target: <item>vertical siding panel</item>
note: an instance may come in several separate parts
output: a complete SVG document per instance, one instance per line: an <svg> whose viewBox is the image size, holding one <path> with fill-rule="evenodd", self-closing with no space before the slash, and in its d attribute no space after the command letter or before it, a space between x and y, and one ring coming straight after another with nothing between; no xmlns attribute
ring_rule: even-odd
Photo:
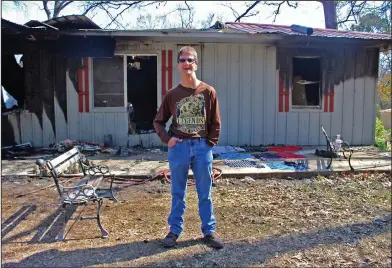
<svg viewBox="0 0 392 268"><path fill-rule="evenodd" d="M217 78L217 83L215 87L217 94L220 107L221 123L221 134L219 140L219 144L224 145L228 145L228 131L229 133L228 124L228 118L229 120L228 113L228 74L228 48L227 44L218 44L216 53L217 57L217 66L219 66L220 75Z"/></svg>
<svg viewBox="0 0 392 268"><path fill-rule="evenodd" d="M354 104L353 102L354 107L353 122L354 123L353 128L353 138L352 145L361 145L362 143L363 118L364 104L365 78L363 77L365 65L365 51L362 49L357 50L356 57L356 72L354 86Z"/></svg>
<svg viewBox="0 0 392 268"><path fill-rule="evenodd" d="M55 143L56 140L55 135L53 131L52 123L49 119L48 115L46 113L45 109L43 109L42 121L43 129L42 133L43 146L49 146L49 144Z"/></svg>
<svg viewBox="0 0 392 268"><path fill-rule="evenodd" d="M16 144L20 144L21 142L21 138L19 126L20 125L18 121L20 120L19 117L18 113L11 113L13 114L8 114L8 120L12 126L14 135L14 141Z"/></svg>
<svg viewBox="0 0 392 268"><path fill-rule="evenodd" d="M150 141L150 135L152 134L140 134L142 135L138 135L140 136L140 140L139 141L141 146L145 147L145 148L149 147Z"/></svg>
<svg viewBox="0 0 392 268"><path fill-rule="evenodd" d="M142 135L132 135L128 136L128 145L131 146L139 145L140 143L140 136Z"/></svg>
<svg viewBox="0 0 392 268"><path fill-rule="evenodd" d="M320 114L318 113L310 113L309 136L309 145L320 145L320 135L321 131L320 120ZM321 143L322 144L326 142Z"/></svg>
<svg viewBox="0 0 392 268"><path fill-rule="evenodd" d="M79 132L79 121L78 100L78 95L76 90L69 76L69 71L67 70L66 80L67 90L67 109L68 125L67 123L68 129L68 138L74 140L78 140L80 139Z"/></svg>
<svg viewBox="0 0 392 268"><path fill-rule="evenodd" d="M263 121L264 125L264 132L265 136L264 140L264 144L270 144L274 143L276 133L275 128L277 117L278 110L277 109L277 92L276 81L277 77L276 64L276 46L269 46L266 50L266 77L265 75L266 81L265 94L263 99L264 105Z"/></svg>
<svg viewBox="0 0 392 268"><path fill-rule="evenodd" d="M364 98L365 100L363 110L364 110L363 127L363 145L373 145L374 143L375 120L375 113L376 99L375 97L377 93L376 89L377 87L377 80L375 77L365 76L365 94Z"/></svg>
<svg viewBox="0 0 392 268"><path fill-rule="evenodd" d="M353 140L353 128L354 124L353 120L354 116L354 93L355 81L353 77L349 79L344 81L343 102L343 128L341 133L344 140L350 144L352 144ZM346 74L352 72L353 67L355 70L355 51L347 49L346 52L347 57L345 58L346 62L345 71Z"/></svg>
<svg viewBox="0 0 392 268"><path fill-rule="evenodd" d="M162 143L159 137L156 133L152 133L151 136L152 134L151 139L151 147L163 146L165 144L163 143Z"/></svg>
<svg viewBox="0 0 392 268"><path fill-rule="evenodd" d="M265 89L264 83L265 77L264 75L265 71L265 46L255 45L254 57L253 58L254 63L253 74L252 104L252 108L253 120L252 119L253 130L252 145L261 145L263 142L263 135L264 137L263 128L263 99L263 92Z"/></svg>
<svg viewBox="0 0 392 268"><path fill-rule="evenodd" d="M56 142L59 142L64 140L67 139L68 134L67 133L67 125L64 114L61 108L60 107L57 99L55 95L54 100L54 107L55 117L55 121L56 127L55 125L56 133Z"/></svg>
<svg viewBox="0 0 392 268"><path fill-rule="evenodd" d="M365 86L365 79L366 78L362 77L360 78L356 78L355 81L355 88L354 105L353 124L354 122L353 131L353 139L352 144L355 145L362 145L363 135L363 131L364 121L363 123L364 115L364 108Z"/></svg>
<svg viewBox="0 0 392 268"><path fill-rule="evenodd" d="M112 112L106 112L108 113L104 113L105 122L104 129L104 135L112 134L113 143L116 145L117 145L117 141L116 130L117 132L115 121L116 114Z"/></svg>
<svg viewBox="0 0 392 268"><path fill-rule="evenodd" d="M82 141L92 141L94 136L93 134L93 130L92 117L93 119L92 113L81 113L79 114L80 126L80 136ZM117 128L113 128L113 130L111 131L113 131Z"/></svg>
<svg viewBox="0 0 392 268"><path fill-rule="evenodd" d="M32 116L33 134L33 142L34 146L38 147L43 146L43 132L37 116L35 115L37 114L31 114Z"/></svg>
<svg viewBox="0 0 392 268"><path fill-rule="evenodd" d="M229 69L230 77L228 89L229 89L229 100L228 104L229 108L229 119L228 117L229 124L228 141L230 145L239 145L239 121L240 119L239 110L242 107L238 107L240 103L239 102L240 98L239 79L239 71L240 73L239 66L240 62L239 61L239 49L240 49L239 45L229 45L230 60Z"/></svg>
<svg viewBox="0 0 392 268"><path fill-rule="evenodd" d="M339 81L338 74L342 74L345 69L345 52L343 48L337 53L336 60L335 76L334 87L334 110L331 114L331 133L342 134L343 109L344 105L343 104L343 94L344 88L343 90L344 83Z"/></svg>
<svg viewBox="0 0 392 268"><path fill-rule="evenodd" d="M310 123L309 121L310 117L310 113L300 113L299 116L299 125L298 123L299 129L299 140L298 144L301 145L308 145L309 143L309 129Z"/></svg>
<svg viewBox="0 0 392 268"><path fill-rule="evenodd" d="M204 53L202 65L202 76L205 82L210 85L214 86L215 78L215 44L207 44L206 43L205 48L203 51Z"/></svg>
<svg viewBox="0 0 392 268"><path fill-rule="evenodd" d="M331 115L331 133L340 134L342 134L343 108L344 106L343 103L343 91L344 93L343 86L343 82L336 86L335 85L334 100L334 111Z"/></svg>
<svg viewBox="0 0 392 268"><path fill-rule="evenodd" d="M240 103L239 108L241 109L240 118L240 130L239 145L251 145L251 138L253 129L252 124L252 101L251 97L252 93L252 76L251 78L252 70L252 45L241 45L241 58L240 81L240 85L238 89L240 92Z"/></svg>
<svg viewBox="0 0 392 268"><path fill-rule="evenodd" d="M117 126L116 131L116 135L117 143L119 146L123 146L127 145L128 133L128 117L127 113L122 112L118 112L117 114L116 112L116 124ZM152 133L151 135L155 135L156 137L156 133ZM150 147L151 145L151 140L149 145Z"/></svg>
<svg viewBox="0 0 392 268"><path fill-rule="evenodd" d="M93 120L95 121L94 128L93 133L94 131L94 141L99 142L104 141L104 123L103 125L104 119L104 113L100 113L96 112L94 113L93 114Z"/></svg>
<svg viewBox="0 0 392 268"><path fill-rule="evenodd" d="M297 112L291 112L287 114L287 132L288 134L286 140L286 144L293 145L294 145L298 144L299 120L299 113Z"/></svg>
<svg viewBox="0 0 392 268"><path fill-rule="evenodd" d="M288 113L284 112L279 112L279 110L277 110L276 130L275 143L278 144L286 144L287 128L287 117ZM278 89L279 81L279 70L277 70L276 73L276 83L277 87L275 91L276 100L278 101L279 99L279 87Z"/></svg>
<svg viewBox="0 0 392 268"><path fill-rule="evenodd" d="M32 114L27 112L22 112L21 115L22 136L22 143L25 143L29 141L33 141L33 131L32 118Z"/></svg>

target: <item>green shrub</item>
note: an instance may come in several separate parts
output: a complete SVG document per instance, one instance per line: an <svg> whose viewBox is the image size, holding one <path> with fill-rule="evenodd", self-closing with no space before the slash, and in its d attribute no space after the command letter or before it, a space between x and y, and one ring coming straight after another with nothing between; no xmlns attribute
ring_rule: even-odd
<svg viewBox="0 0 392 268"><path fill-rule="evenodd" d="M387 148L387 142L390 142L391 140L391 129L386 130L383 123L377 116L376 119L375 138L375 146L383 150L388 149L390 149L391 148Z"/></svg>
<svg viewBox="0 0 392 268"><path fill-rule="evenodd" d="M381 108L380 104L377 103L376 106L376 117L379 118L380 118L380 114Z"/></svg>

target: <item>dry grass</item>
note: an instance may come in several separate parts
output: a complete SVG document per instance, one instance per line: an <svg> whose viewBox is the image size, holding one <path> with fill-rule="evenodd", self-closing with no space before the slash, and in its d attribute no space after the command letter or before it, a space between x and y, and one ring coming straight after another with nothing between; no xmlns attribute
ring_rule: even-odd
<svg viewBox="0 0 392 268"><path fill-rule="evenodd" d="M166 219L170 209L170 186L157 181L137 187L120 187L117 194L123 202L117 203L106 202L103 212L103 224L110 234L108 239L100 239L96 223L92 221L69 222L67 230L72 226L64 242L54 242L59 226L57 222L45 233L58 213L55 206L49 206L56 202L56 193L52 187L36 194L14 199L19 192L39 188L49 182L21 180L19 185L11 181L3 182L2 214L3 232L2 262L4 266L118 266L195 266L304 266L308 267L323 266L390 266L391 262L391 205L391 174L364 173L355 176L349 174L296 181L280 180L258 180L254 182L242 182L237 179L222 179L212 191L218 224L217 230L228 246L218 252L205 246L198 240L201 236L195 188L189 186L187 198L187 210L185 216L185 229L176 248L168 250L162 248L160 240L167 232ZM9 218L24 206L28 209L34 206L32 210L26 212L26 218L8 226ZM82 214L94 213L94 206L83 209ZM82 207L74 213L81 213Z"/></svg>

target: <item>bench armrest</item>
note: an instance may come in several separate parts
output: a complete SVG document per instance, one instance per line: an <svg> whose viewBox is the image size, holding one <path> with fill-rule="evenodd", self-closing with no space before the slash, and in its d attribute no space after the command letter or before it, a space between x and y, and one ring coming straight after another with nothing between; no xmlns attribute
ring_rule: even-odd
<svg viewBox="0 0 392 268"><path fill-rule="evenodd" d="M108 166L106 165L95 165L91 166L86 166L88 174L94 176L92 175L103 174L101 175L109 174L109 175L111 174Z"/></svg>
<svg viewBox="0 0 392 268"><path fill-rule="evenodd" d="M60 186L62 189L62 201L66 200L69 201L81 201L98 197L94 187L92 185L88 184L81 184L83 185L72 186L70 187Z"/></svg>

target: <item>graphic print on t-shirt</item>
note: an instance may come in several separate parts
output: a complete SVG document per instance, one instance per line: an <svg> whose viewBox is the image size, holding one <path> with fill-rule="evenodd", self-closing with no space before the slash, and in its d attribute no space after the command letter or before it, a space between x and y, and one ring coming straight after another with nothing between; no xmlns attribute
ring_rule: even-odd
<svg viewBox="0 0 392 268"><path fill-rule="evenodd" d="M176 103L176 118L178 126L178 130L188 134L193 134L197 133L202 130L205 130L205 120L206 122L205 113L206 115L205 108L205 102L203 94L197 94L199 95L194 95L184 98L180 101Z"/></svg>

